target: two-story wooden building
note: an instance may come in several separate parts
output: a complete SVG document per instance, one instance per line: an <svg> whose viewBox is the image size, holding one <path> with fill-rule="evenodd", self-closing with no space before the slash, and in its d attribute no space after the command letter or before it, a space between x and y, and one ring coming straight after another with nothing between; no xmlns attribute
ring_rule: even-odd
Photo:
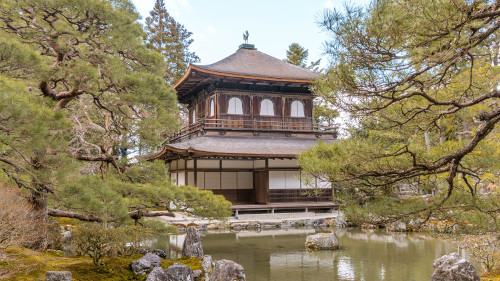
<svg viewBox="0 0 500 281"><path fill-rule="evenodd" d="M190 65L186 73L174 86L178 93L179 102L189 106L189 125L168 139L161 151L148 157L148 159L164 159L169 166L171 177L180 185L190 185L209 190L216 194L221 194L234 203L312 202L331 201L332 191L330 183L301 173L295 156L322 140L328 142L334 141L337 135L336 129L321 126L313 123L313 95L309 89L314 79L318 78L318 73L296 66L262 53L249 44L243 44L234 54L218 62L208 65ZM315 192L316 196L311 196L304 194L313 189L320 192Z"/></svg>

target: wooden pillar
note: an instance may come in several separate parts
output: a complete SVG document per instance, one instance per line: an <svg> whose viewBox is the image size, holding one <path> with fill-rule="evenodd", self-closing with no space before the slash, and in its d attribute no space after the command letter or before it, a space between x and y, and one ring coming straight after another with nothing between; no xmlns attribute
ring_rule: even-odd
<svg viewBox="0 0 500 281"><path fill-rule="evenodd" d="M197 159L195 158L193 158L194 164L193 162L194 168L194 186L197 187L198 187L197 176Z"/></svg>

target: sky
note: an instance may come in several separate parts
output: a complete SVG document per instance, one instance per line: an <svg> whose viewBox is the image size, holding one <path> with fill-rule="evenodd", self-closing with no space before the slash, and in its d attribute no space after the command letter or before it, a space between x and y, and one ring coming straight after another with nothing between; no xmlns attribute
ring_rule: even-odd
<svg viewBox="0 0 500 281"><path fill-rule="evenodd" d="M248 43L253 44L260 51L280 59L284 59L289 45L294 42L298 43L309 50L309 61L320 59L324 53L323 44L328 38L318 25L317 20L325 9L342 9L344 0L193 0L164 0L167 9L174 19L185 26L185 28L193 33L192 37L194 41L190 47L190 51L194 51L201 59L200 64L210 64L220 60L234 53L243 42L243 32L247 29L250 35ZM143 19L149 15L149 11L153 8L155 0L132 0ZM351 0L350 3L364 6L368 4L369 0ZM321 66L326 67L327 58L323 58Z"/></svg>

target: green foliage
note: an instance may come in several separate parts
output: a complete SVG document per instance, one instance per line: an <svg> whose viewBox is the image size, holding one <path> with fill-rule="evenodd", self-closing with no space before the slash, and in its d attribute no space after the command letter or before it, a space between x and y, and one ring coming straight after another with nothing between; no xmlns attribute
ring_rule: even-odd
<svg viewBox="0 0 500 281"><path fill-rule="evenodd" d="M496 125L500 120L500 112L495 102L500 96L497 87L500 76L497 28L486 21L496 22L499 16L485 13L489 9L497 10L488 1L465 1L454 3L446 1L423 1L417 5L407 1L377 0L365 8L347 5L344 11L326 10L320 24L330 36L325 50L333 63L326 75L315 84L314 91L351 117L350 137L333 144L320 144L299 157L299 163L306 172L328 178L339 188L355 197L366 196L368 200L376 196L389 196L403 188L414 188L415 194L430 193L440 195L430 203L415 201L415 213L421 207L423 215L446 219L445 212L438 212L448 204L464 203L464 209L477 207L475 201L487 204L488 200L476 196L483 188L498 185L499 157L499 131ZM466 213L485 229L484 220L489 221L494 207ZM390 215L392 207L395 215L401 210L389 202L380 201L379 205L369 203L382 217ZM465 220L457 213L453 213L450 219ZM388 213L381 212L385 205ZM493 224L490 230L498 226Z"/></svg>
<svg viewBox="0 0 500 281"><path fill-rule="evenodd" d="M222 196L190 186L180 186L172 185L167 175L166 167L162 161L142 162L127 170L121 175L111 172L106 179L93 175L81 177L72 184L65 185L56 196L66 198L60 207L98 216L105 222L124 224L129 211L152 211L167 210L171 212L178 211L186 212L196 216L212 219L224 219L232 214L231 203ZM158 231L171 231L172 229L161 228L156 224L149 223L144 221L145 226L150 225Z"/></svg>
<svg viewBox="0 0 500 281"><path fill-rule="evenodd" d="M432 197L425 199L418 196L399 199L392 197L380 195L372 197L365 197L362 201L360 196L353 193L346 195L340 195L339 199L346 206L342 210L347 220L352 224L359 225L366 223L377 225L384 225L398 221L404 222L408 224L408 228L412 230L435 230L433 224L445 224L447 228L443 231L458 233L479 233L496 232L499 228L497 211L500 206L500 202L497 198L479 197L474 198L462 191L454 193L451 197L442 204L437 204L442 201L443 196Z"/></svg>
<svg viewBox="0 0 500 281"><path fill-rule="evenodd" d="M286 57L285 61L291 64L299 66L305 68L308 57L308 50L307 50L303 47L297 43L292 43L289 47L289 48L286 52Z"/></svg>
<svg viewBox="0 0 500 281"><path fill-rule="evenodd" d="M158 52L163 55L167 65L165 71L164 79L171 86L182 77L187 70L189 64L199 62L198 56L193 52L189 52L189 47L194 40L190 38L192 33L185 29L183 25L177 22L167 11L163 0L157 0L153 9L150 13L150 16L145 19L147 35L146 40L149 48Z"/></svg>
<svg viewBox="0 0 500 281"><path fill-rule="evenodd" d="M315 71L319 72L319 66L321 59L319 59L316 61L312 61L308 67L307 62L309 54L308 50L301 46L301 45L297 43L293 43L289 45L289 49L286 52L286 59L284 59L284 61L294 65L309 69Z"/></svg>
<svg viewBox="0 0 500 281"><path fill-rule="evenodd" d="M335 120L339 115L339 113L337 109L329 102L323 98L319 97L321 98L316 98L314 101L314 109L313 114L314 114L313 118L315 123L322 124L326 125L330 127L334 125L335 124Z"/></svg>
<svg viewBox="0 0 500 281"><path fill-rule="evenodd" d="M162 210L167 212L179 209L210 217L223 217L227 215L228 203L220 197L193 189L172 186L162 163L133 162L128 156L131 152L147 153L154 151L178 125L175 115L178 109L175 91L165 83L165 69L170 69L178 74L191 61L196 61L198 57L188 51L192 35L170 17L161 28L169 28L167 39L163 37L157 40L167 40L169 58L165 59L166 54L155 51L156 34L145 42L146 34L138 20L138 15L130 1L84 0L9 0L0 2L0 178L9 180L29 193L30 201L44 221L47 214L59 211L49 208L62 208L74 217L102 222L105 230L110 224L116 227L128 224L127 218L133 216L137 223L148 225L158 231L168 231L155 223L143 221L142 214ZM161 18L167 11L159 11L149 20L149 28L153 27L157 15ZM103 239L112 236L103 232Z"/></svg>
<svg viewBox="0 0 500 281"><path fill-rule="evenodd" d="M88 224L90 225L80 226L75 229L72 235L73 242L76 247L76 251L82 255L87 255L92 258L93 264L96 266L102 265L102 259L119 248L121 239L120 235L121 233L115 229L103 227L97 224Z"/></svg>
<svg viewBox="0 0 500 281"><path fill-rule="evenodd" d="M134 253L134 249L140 246L141 243L151 237L152 232L145 228L128 226L128 227L109 228L93 222L92 224L80 225L72 232L72 242L75 246L76 252L82 255L87 255L92 258L93 264L96 266L101 266L104 258L112 255Z"/></svg>
<svg viewBox="0 0 500 281"><path fill-rule="evenodd" d="M96 175L81 177L72 184L65 185L57 196L64 199L63 206L69 209L79 210L79 212L95 215L99 217L106 223L110 221L121 220L123 221L128 215L126 200L120 193L116 191L115 181L107 181Z"/></svg>

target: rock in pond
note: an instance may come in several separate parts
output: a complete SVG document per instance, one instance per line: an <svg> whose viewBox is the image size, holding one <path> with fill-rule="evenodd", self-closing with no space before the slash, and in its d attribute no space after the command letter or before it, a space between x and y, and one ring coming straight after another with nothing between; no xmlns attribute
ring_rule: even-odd
<svg viewBox="0 0 500 281"><path fill-rule="evenodd" d="M407 230L407 224L404 222L400 221L396 221L396 222L391 223L386 226L387 230L391 232L406 232Z"/></svg>
<svg viewBox="0 0 500 281"><path fill-rule="evenodd" d="M72 276L71 272L67 271L47 271L46 274L46 281L70 281L72 280Z"/></svg>
<svg viewBox="0 0 500 281"><path fill-rule="evenodd" d="M319 234L311 235L307 236L305 246L306 248L316 250L335 250L339 248L339 245L338 240L334 233L317 233Z"/></svg>
<svg viewBox="0 0 500 281"><path fill-rule="evenodd" d="M180 263L175 263L169 267L168 268L165 272L166 272L167 278L166 280L171 281L193 281L193 273L192 269L188 266Z"/></svg>
<svg viewBox="0 0 500 281"><path fill-rule="evenodd" d="M213 272L212 273L209 280L212 281L245 281L246 277L244 272L244 268L239 264L238 264L233 261L223 259L214 262Z"/></svg>
<svg viewBox="0 0 500 281"><path fill-rule="evenodd" d="M475 269L470 262L460 257L458 253L452 253L439 258L434 261L433 266L434 270L432 275L430 281L479 281L480 279Z"/></svg>
<svg viewBox="0 0 500 281"><path fill-rule="evenodd" d="M154 267L156 267L160 266L161 262L161 258L155 254L147 253L147 254L142 257L142 258L138 260L132 261L131 266L132 269L134 273L140 275L144 275L151 271Z"/></svg>
<svg viewBox="0 0 500 281"><path fill-rule="evenodd" d="M147 281L168 281L167 275L165 270L163 268L159 267L155 267L148 276L146 280Z"/></svg>
<svg viewBox="0 0 500 281"><path fill-rule="evenodd" d="M187 228L187 232L186 237L183 244L182 252L182 256L191 257L196 257L201 258L203 255L203 248L200 234L198 228L194 226L190 226Z"/></svg>

